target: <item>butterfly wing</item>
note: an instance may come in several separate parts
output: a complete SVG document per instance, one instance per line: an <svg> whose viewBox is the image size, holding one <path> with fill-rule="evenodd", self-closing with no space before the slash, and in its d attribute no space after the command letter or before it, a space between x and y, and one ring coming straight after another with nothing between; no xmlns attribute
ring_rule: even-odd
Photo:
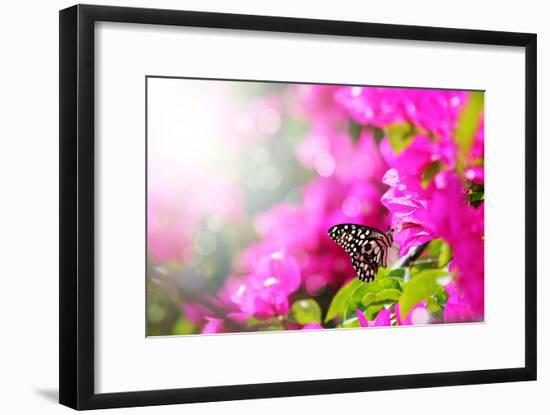
<svg viewBox="0 0 550 415"><path fill-rule="evenodd" d="M386 234L374 228L360 225L350 224L344 224L331 227L328 232L329 236L351 257L353 267L357 274L357 277L362 281L370 282L374 279L380 265L386 266L388 248L391 246L392 242L391 234Z"/></svg>
<svg viewBox="0 0 550 415"><path fill-rule="evenodd" d="M359 261L361 260L352 259L352 264L355 271L358 279L364 282L369 282L375 279L375 277L378 271L378 266L372 264L369 260Z"/></svg>

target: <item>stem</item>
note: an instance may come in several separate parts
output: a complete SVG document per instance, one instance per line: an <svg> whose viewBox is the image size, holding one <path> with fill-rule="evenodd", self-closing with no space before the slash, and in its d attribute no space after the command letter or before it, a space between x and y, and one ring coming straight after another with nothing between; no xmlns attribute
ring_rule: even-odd
<svg viewBox="0 0 550 415"><path fill-rule="evenodd" d="M422 253L425 249L427 247L428 243L426 243L420 246L416 247L415 247L409 250L408 254L402 257L392 265L391 269L402 268L408 266L410 263L415 261Z"/></svg>
<svg viewBox="0 0 550 415"><path fill-rule="evenodd" d="M424 259L419 259L415 261L410 262L409 265L431 264L436 264L440 261L439 260L438 258L428 258Z"/></svg>

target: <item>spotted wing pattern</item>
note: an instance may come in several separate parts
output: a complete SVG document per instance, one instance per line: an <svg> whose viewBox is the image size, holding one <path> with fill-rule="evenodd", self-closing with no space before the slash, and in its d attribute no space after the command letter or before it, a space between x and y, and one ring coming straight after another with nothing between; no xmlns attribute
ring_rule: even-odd
<svg viewBox="0 0 550 415"><path fill-rule="evenodd" d="M393 240L392 235L393 229L385 233L373 228L361 225L351 224L341 224L331 227L328 231L329 236L351 257L353 267L359 279L364 282L368 282L373 281L378 271L379 266L387 267L387 259L388 249L392 246Z"/></svg>

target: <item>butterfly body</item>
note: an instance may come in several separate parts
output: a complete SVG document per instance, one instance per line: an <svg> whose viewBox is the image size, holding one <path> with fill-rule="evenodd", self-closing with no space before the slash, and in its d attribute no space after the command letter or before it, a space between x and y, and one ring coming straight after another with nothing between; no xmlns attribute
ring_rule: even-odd
<svg viewBox="0 0 550 415"><path fill-rule="evenodd" d="M351 257L353 267L356 272L359 279L364 282L368 282L373 281L378 271L379 266L387 267L387 254L393 243L393 228L386 233L371 227L354 224L340 224L330 228L328 231L329 236Z"/></svg>

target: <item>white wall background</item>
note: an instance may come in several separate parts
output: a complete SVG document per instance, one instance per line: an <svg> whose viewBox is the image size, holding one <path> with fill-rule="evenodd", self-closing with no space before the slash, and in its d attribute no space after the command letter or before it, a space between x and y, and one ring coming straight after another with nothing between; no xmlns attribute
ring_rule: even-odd
<svg viewBox="0 0 550 415"><path fill-rule="evenodd" d="M54 0L46 2L31 1L2 4L0 83L0 182L1 186L0 221L0 254L2 279L0 301L1 340L0 345L0 413L67 413L71 410L57 405L58 202L58 10L73 4L69 1ZM550 142L541 140L549 131L543 119L550 91L543 69L548 66L550 53L548 12L543 1L527 0L510 4L500 1L478 1L462 0L454 2L407 0L369 2L348 0L316 2L237 0L135 1L109 0L112 5L151 7L366 21L376 22L535 32L539 34L539 272L539 381L535 382L291 398L119 410L126 413L191 414L227 413L254 414L297 413L301 412L326 413L346 412L420 414L432 413L456 414L491 412L501 414L523 413L528 410L550 409L550 404L544 392L550 389L550 368L544 348L550 339L550 331L542 329L550 313L550 304L542 298L548 287L543 278L548 266L542 264L542 258L550 253L543 245L550 228L542 213L550 201L547 193L542 190L550 176L550 167L542 165L542 157L550 148ZM108 410L101 413L116 413Z"/></svg>

